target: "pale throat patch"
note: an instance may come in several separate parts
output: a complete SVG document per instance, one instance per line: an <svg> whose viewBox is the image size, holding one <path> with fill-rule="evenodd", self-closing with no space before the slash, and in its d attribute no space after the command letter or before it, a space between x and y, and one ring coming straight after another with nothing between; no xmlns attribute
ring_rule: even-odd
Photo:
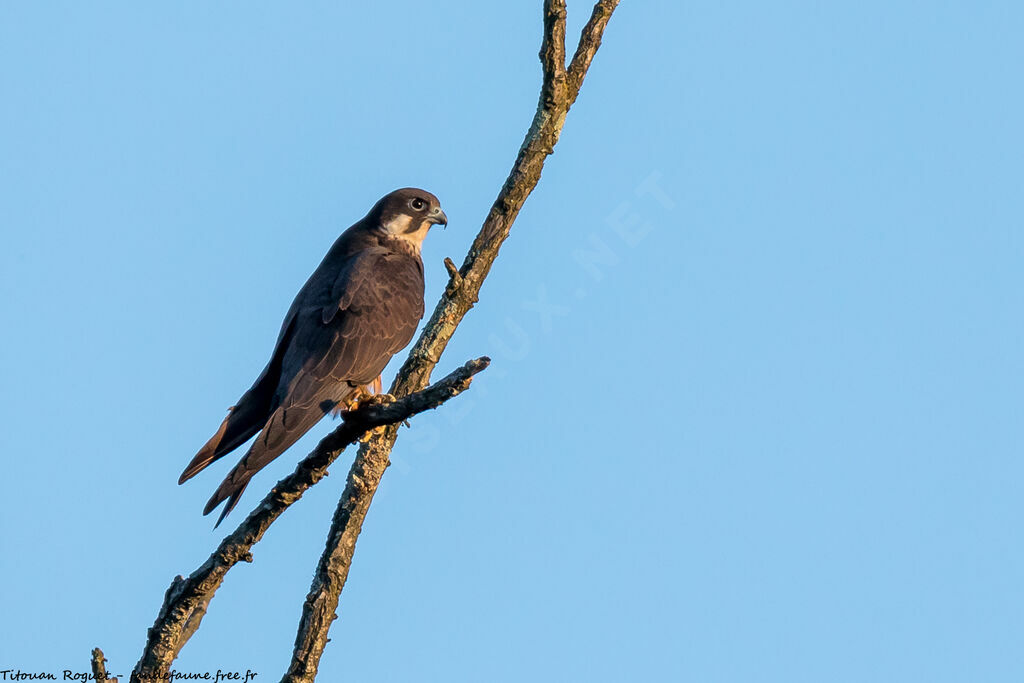
<svg viewBox="0 0 1024 683"><path fill-rule="evenodd" d="M397 215L389 221L383 224L384 229L393 237L403 240L413 247L416 252L419 253L423 242L431 226L431 222L423 220L420 227L414 231L408 232L412 225L413 217L406 215Z"/></svg>

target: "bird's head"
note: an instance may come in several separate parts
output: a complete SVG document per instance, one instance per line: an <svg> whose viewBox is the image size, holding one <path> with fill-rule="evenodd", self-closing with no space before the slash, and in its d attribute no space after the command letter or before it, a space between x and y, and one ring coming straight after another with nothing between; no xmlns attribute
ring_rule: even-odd
<svg viewBox="0 0 1024 683"><path fill-rule="evenodd" d="M371 212L371 217L375 218L378 226L391 236L409 242L418 251L430 227L436 224L447 225L447 217L441 208L438 198L429 192L416 188L403 188L390 193L378 201Z"/></svg>

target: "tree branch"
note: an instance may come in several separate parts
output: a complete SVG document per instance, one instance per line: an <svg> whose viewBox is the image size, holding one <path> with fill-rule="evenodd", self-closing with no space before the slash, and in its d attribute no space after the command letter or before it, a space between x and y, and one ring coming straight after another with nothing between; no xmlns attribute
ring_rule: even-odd
<svg viewBox="0 0 1024 683"><path fill-rule="evenodd" d="M545 108L559 106L565 99L566 60L565 43L566 19L566 9L564 0L544 0L544 35L539 56L542 64L543 76L541 99Z"/></svg>
<svg viewBox="0 0 1024 683"><path fill-rule="evenodd" d="M131 676L132 683L166 680L172 662L199 625L209 603L229 570L240 561L252 562L251 549L276 519L309 488L328 474L328 468L345 448L376 428L387 425L397 430L397 424L416 414L435 408L468 388L474 375L486 368L490 361L484 357L470 361L430 387L398 398L377 396L343 415L344 422L322 439L313 452L300 462L293 473L281 480L239 526L221 542L216 551L186 579L179 576L172 581L154 626L150 628L144 652ZM354 468L349 477L348 487L353 486Z"/></svg>
<svg viewBox="0 0 1024 683"><path fill-rule="evenodd" d="M114 678L109 678L105 666L106 660L102 651L100 648L94 648L91 653L91 658L90 662L93 679L98 683L118 683L118 679Z"/></svg>
<svg viewBox="0 0 1024 683"><path fill-rule="evenodd" d="M590 65L600 46L605 28L613 12L618 4L619 0L600 0L594 7L590 18L582 31L579 42L568 71L568 89L569 107L574 103Z"/></svg>
<svg viewBox="0 0 1024 683"><path fill-rule="evenodd" d="M554 151L568 110L574 102L618 0L599 0L584 30L567 76L565 61L565 0L544 0L544 34L540 55L543 71L543 82L537 110L512 168L457 274L449 267L451 281L391 387L391 393L400 397L426 385L436 364L463 317L478 300L479 291L517 215L540 178L545 158ZM352 560L358 535L397 438L397 427L391 426L361 445L349 475L349 484L337 507L324 551L303 607L291 664L281 683L310 683L314 680Z"/></svg>

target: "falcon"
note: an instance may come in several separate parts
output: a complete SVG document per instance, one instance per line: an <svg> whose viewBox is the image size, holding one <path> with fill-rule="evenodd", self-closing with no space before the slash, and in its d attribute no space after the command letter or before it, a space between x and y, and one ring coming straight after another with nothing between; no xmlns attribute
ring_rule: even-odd
<svg viewBox="0 0 1024 683"><path fill-rule="evenodd" d="M424 275L420 252L423 240L432 226L448 222L436 196L419 188L403 188L390 193L378 201L366 216L342 233L296 296L285 318L270 360L251 388L230 409L220 427L186 467L179 480L180 485L257 434L251 446L214 493L203 510L206 516L226 499L227 503L214 528L232 511L252 477L294 443L328 413L340 411L364 394L366 385L380 386L380 374L394 354L407 346L424 312Z"/></svg>

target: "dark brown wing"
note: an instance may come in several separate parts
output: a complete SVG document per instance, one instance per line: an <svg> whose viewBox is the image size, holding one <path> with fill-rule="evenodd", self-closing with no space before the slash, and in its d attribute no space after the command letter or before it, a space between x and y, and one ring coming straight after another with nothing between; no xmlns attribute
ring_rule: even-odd
<svg viewBox="0 0 1024 683"><path fill-rule="evenodd" d="M215 492L204 510L206 515L225 499L230 499L218 522L233 508L251 477L295 442L339 402L345 399L359 386L367 384L379 375L393 355L408 344L423 313L423 275L420 260L410 255L375 248L358 252L343 268L324 299L299 302L283 354L280 378L273 400L273 410L263 429L246 454Z"/></svg>
<svg viewBox="0 0 1024 683"><path fill-rule="evenodd" d="M279 389L285 352L288 348L301 310L305 307L324 307L325 311L336 311L337 307L328 304L339 299L335 289L342 289L345 282L363 279L348 271L357 267L364 267L374 259L356 258L361 252L363 256L386 253L386 249L374 244L359 244L358 236L364 232L362 223L357 223L339 238L297 295L285 317L270 361L251 388L233 405L217 431L197 453L179 478L179 485L193 477L213 462L234 450L262 429L279 403Z"/></svg>
<svg viewBox="0 0 1024 683"><path fill-rule="evenodd" d="M213 462L226 455L244 443L264 426L273 409L275 394L280 381L283 358L295 320L294 310L290 310L285 319L270 361L253 385L231 408L217 431L197 453L180 476L178 484L182 484L200 472Z"/></svg>

